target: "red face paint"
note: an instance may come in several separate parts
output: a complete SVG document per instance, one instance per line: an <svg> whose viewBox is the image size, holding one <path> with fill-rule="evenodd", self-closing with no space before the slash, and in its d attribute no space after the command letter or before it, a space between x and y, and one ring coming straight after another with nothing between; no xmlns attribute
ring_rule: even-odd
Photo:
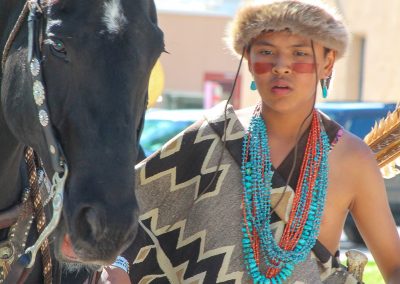
<svg viewBox="0 0 400 284"><path fill-rule="evenodd" d="M315 64L313 63L293 63L291 67L291 68L294 72L301 73L315 73Z"/></svg>
<svg viewBox="0 0 400 284"><path fill-rule="evenodd" d="M274 65L271 63L259 62L257 62L253 64L253 69L256 74L259 75L265 74L271 72Z"/></svg>
<svg viewBox="0 0 400 284"><path fill-rule="evenodd" d="M315 71L315 64L313 63L293 63L291 66L292 71L299 73L314 73ZM275 64L263 62L257 62L253 64L253 70L255 74L260 75L265 74L271 72Z"/></svg>

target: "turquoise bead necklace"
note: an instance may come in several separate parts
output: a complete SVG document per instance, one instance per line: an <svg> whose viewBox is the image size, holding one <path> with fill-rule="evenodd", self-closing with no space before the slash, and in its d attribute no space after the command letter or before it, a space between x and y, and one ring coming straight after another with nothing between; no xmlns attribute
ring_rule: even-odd
<svg viewBox="0 0 400 284"><path fill-rule="evenodd" d="M242 199L243 207L242 246L246 268L254 283L267 284L282 283L290 277L296 265L306 259L315 243L318 236L322 214L324 209L328 179L328 154L330 147L329 141L317 111L313 110L311 126L304 157L290 215L279 243L276 242L271 229L271 196L273 171L266 125L261 115L261 106L258 105L243 140L242 151L242 164L241 168L243 188L243 195Z"/></svg>

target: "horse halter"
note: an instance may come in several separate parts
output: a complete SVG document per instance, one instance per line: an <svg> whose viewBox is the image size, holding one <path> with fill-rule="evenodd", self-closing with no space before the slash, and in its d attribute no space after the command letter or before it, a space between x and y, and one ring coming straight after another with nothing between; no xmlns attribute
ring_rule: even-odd
<svg viewBox="0 0 400 284"><path fill-rule="evenodd" d="M63 199L65 183L68 175L68 167L61 146L56 140L51 122L48 108L46 100L46 93L42 70L42 63L41 42L40 38L42 33L43 13L40 0L27 0L27 1L5 47L9 49L27 13L27 8L29 8L28 25L28 60L33 81L33 97L37 110L39 122L42 127L46 143L47 148L50 154L51 163L54 173L52 180L51 195L53 195L52 206L53 206L52 219L40 235L33 246L26 249L24 254L18 260L20 264L28 268L32 267L35 261L36 255L42 244L57 226L61 216L63 204ZM4 50L2 63L4 64L7 56L8 50Z"/></svg>

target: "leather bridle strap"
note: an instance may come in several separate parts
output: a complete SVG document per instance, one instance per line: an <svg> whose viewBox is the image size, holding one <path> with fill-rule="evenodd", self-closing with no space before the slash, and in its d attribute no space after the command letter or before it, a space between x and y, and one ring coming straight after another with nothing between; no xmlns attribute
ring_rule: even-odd
<svg viewBox="0 0 400 284"><path fill-rule="evenodd" d="M54 171L62 174L64 171L63 163L65 163L65 159L60 146L56 139L53 131L46 99L46 95L41 63L42 58L40 36L40 24L43 20L43 12L40 4L40 0L27 0L8 38L5 46L3 50L1 63L2 68L2 72L4 72L5 64L12 45L27 15L29 14L28 19L28 61L34 83L33 88L33 93L34 99L38 112L39 121L42 127L47 145L47 148L50 154L51 164Z"/></svg>
<svg viewBox="0 0 400 284"><path fill-rule="evenodd" d="M53 170L58 173L63 173L64 171L63 164L66 162L60 146L55 137L47 104L46 94L46 90L43 78L41 62L42 58L41 50L40 33L41 32L40 25L43 20L43 12L38 1L32 1L30 7L30 12L28 18L28 29L29 33L28 42L28 63L29 61L33 82L33 96L37 108L39 121L42 127L50 157Z"/></svg>
<svg viewBox="0 0 400 284"><path fill-rule="evenodd" d="M34 245L26 249L24 254L20 256L17 262L18 270L24 267L20 280L25 277L35 262L36 254L40 248L43 259L45 283L51 283L52 270L48 239L47 238L53 231L60 220L62 209L65 182L68 176L68 168L61 147L55 138L47 104L46 97L45 86L42 71L42 64L41 43L40 36L42 31L41 26L44 20L40 0L27 0L27 1L15 27L7 42L8 47L3 55L2 63L5 63L8 52L17 34L25 14L26 7L29 7L28 26L28 60L32 77L33 85L33 98L35 102L38 114L39 121L43 131L46 145L50 155L51 165L54 171L52 180L53 208L52 218L47 226L39 191L37 181L35 159L33 150L30 147L27 152L27 161L30 174L29 182L31 187L34 198L34 206L38 223L37 228L40 234ZM37 192L34 192L36 187Z"/></svg>
<svg viewBox="0 0 400 284"><path fill-rule="evenodd" d="M40 5L40 0L29 0L30 12L28 18L28 60L33 81L33 96L36 106L40 123L45 137L45 142L50 155L51 165L54 171L52 179L52 186L51 191L52 197L52 216L50 221L40 234L34 245L26 249L25 253L19 258L19 262L28 268L32 267L35 261L35 257L43 242L47 242L47 237L54 231L58 224L62 213L64 193L65 183L68 177L68 166L60 146L55 137L48 109L44 82L42 72L42 61L40 34L42 31L40 28L43 21L43 12Z"/></svg>

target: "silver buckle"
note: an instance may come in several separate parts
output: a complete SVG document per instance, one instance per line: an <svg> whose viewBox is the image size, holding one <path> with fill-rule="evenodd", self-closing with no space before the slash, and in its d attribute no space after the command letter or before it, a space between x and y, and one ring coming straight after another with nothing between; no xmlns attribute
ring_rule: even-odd
<svg viewBox="0 0 400 284"><path fill-rule="evenodd" d="M0 283L2 283L6 278L10 270L11 264L13 263L15 251L14 247L10 241L6 241L1 243L0 244Z"/></svg>

